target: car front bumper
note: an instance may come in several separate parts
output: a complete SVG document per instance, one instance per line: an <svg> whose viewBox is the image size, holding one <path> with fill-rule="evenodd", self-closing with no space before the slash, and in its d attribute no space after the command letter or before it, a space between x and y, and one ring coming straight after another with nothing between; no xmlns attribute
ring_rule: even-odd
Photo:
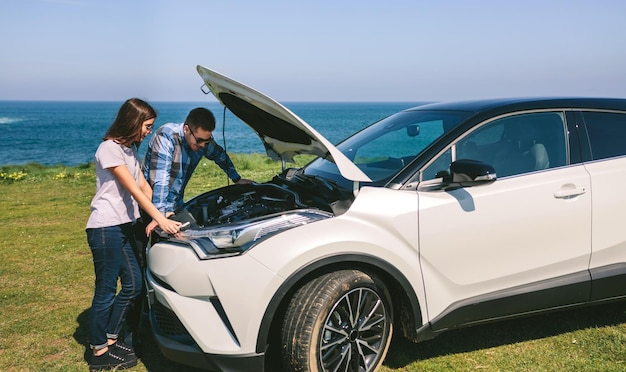
<svg viewBox="0 0 626 372"><path fill-rule="evenodd" d="M148 279L148 288L149 317L153 335L160 350L167 359L187 366L214 371L264 371L265 354L213 354L203 352L176 314L165 305L159 302L158 298L163 296L155 296L155 293L168 290L159 287L158 282Z"/></svg>

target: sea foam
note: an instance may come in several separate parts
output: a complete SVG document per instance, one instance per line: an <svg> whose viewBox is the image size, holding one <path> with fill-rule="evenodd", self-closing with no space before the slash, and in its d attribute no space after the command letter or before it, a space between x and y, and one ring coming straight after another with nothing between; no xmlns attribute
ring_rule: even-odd
<svg viewBox="0 0 626 372"><path fill-rule="evenodd" d="M0 117L0 124L9 124L21 121L22 120L21 118L7 117Z"/></svg>

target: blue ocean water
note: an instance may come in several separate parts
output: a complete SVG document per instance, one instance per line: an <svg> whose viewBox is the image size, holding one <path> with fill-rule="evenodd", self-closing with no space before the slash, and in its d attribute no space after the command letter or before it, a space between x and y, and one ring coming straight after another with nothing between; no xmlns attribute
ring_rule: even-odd
<svg viewBox="0 0 626 372"><path fill-rule="evenodd" d="M77 165L91 162L102 137L114 119L121 102L98 102L0 101L0 165L20 165L28 163L37 163L45 165ZM330 102L288 102L283 104L333 143L338 143L352 133L371 123L404 109L419 105L419 103L399 102L364 103ZM223 108L218 102L149 102L159 113L155 125L155 129L168 122L183 122L190 109L201 106L210 109L216 117L217 125L214 135L219 144L226 147L230 153L264 153L264 148L260 140L250 128L228 111L224 114ZM140 147L140 157L144 156L149 138Z"/></svg>

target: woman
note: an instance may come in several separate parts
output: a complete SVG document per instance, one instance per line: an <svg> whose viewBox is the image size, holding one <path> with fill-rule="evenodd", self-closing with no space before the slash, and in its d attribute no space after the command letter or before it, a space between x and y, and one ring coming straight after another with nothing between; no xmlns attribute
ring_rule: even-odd
<svg viewBox="0 0 626 372"><path fill-rule="evenodd" d="M141 291L142 285L142 275L133 248L135 241L132 225L139 216L139 207L146 211L158 224L162 230L170 234L178 233L180 223L164 217L151 202L152 192L141 171L137 150L142 140L151 133L157 112L147 103L137 98L128 99L121 107L115 120L108 130L95 154L96 176L96 193L91 204L91 213L86 227L87 239L92 252L95 272L95 290L90 315L90 346L93 351L89 365L91 370L98 370L136 366L137 359L132 348L117 339L127 312ZM116 295L118 277L121 283L121 291Z"/></svg>

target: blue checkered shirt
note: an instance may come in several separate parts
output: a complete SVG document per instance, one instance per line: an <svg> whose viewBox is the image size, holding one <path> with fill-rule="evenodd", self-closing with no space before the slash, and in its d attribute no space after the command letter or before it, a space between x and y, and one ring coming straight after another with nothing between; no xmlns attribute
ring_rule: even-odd
<svg viewBox="0 0 626 372"><path fill-rule="evenodd" d="M241 178L235 168L229 156L222 147L212 140L203 147L196 151L192 150L184 139L183 124L168 123L157 129L150 141L142 167L144 175L153 190L152 202L162 213L171 212L184 203L184 190L194 171L203 156L215 162L228 176L232 180L236 182Z"/></svg>

